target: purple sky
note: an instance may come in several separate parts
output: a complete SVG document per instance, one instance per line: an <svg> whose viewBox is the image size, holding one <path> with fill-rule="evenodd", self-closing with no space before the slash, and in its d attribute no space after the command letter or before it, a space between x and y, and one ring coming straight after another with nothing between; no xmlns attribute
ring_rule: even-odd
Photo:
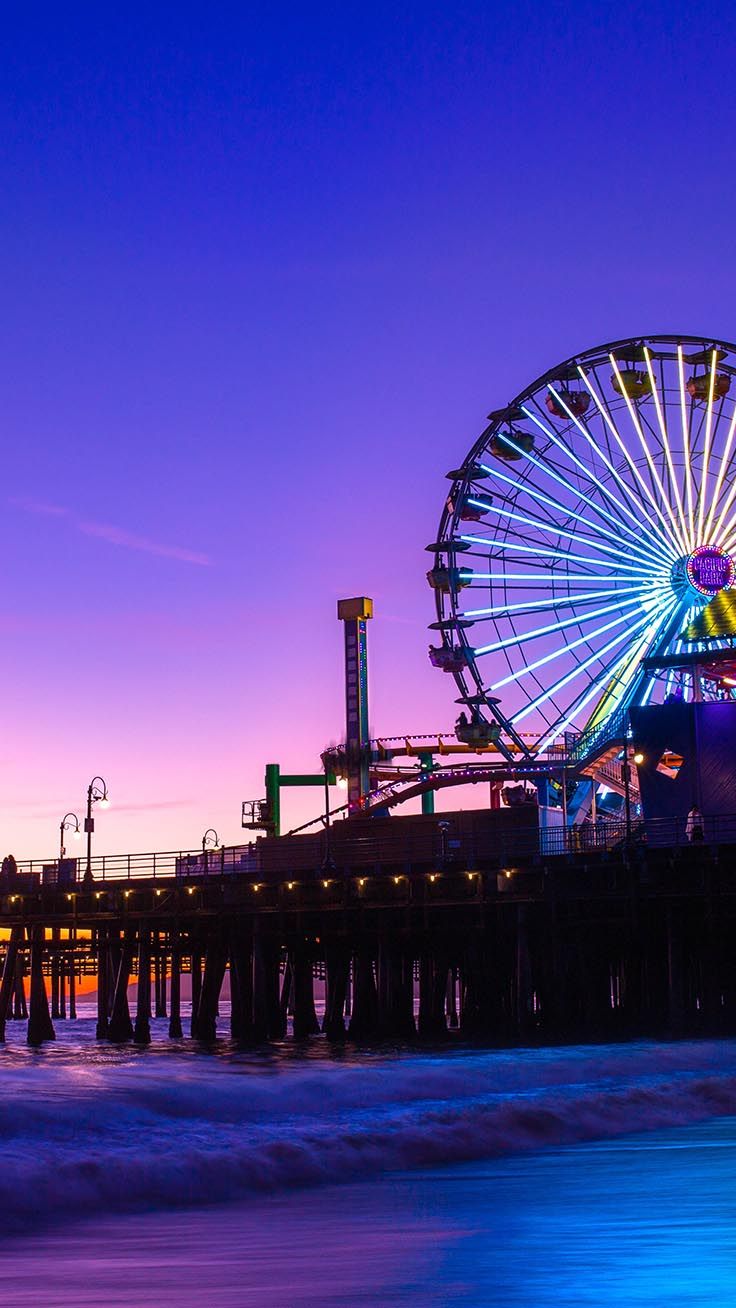
<svg viewBox="0 0 736 1308"><path fill-rule="evenodd" d="M645 6L591 4L255 5L60 9L6 15L0 104L3 480L2 544L0 842L19 856L53 854L61 814L80 805L93 772L107 777L114 806L98 820L97 851L194 846L210 824L230 843L240 839L240 800L261 795L265 761L293 770L315 769L321 747L342 735L342 650L334 603L341 594L373 595L371 714L376 733L446 730L454 720L454 684L425 659L433 604L424 577L446 487L444 472L460 463L489 412L570 352L640 331L691 331L736 337L732 246L735 43L728 8L656 1ZM314 811L314 792L285 799L287 824Z"/></svg>

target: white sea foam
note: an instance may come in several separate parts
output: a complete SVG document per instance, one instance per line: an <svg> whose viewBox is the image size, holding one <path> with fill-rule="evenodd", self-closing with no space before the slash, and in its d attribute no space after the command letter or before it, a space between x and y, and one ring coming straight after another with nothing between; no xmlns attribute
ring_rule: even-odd
<svg viewBox="0 0 736 1308"><path fill-rule="evenodd" d="M371 1176L394 1170L457 1162L689 1122L736 1111L736 1042L703 1042L533 1050L352 1057L334 1061L314 1057L300 1063L282 1055L220 1058L183 1053L85 1051L82 1045L22 1057L8 1049L0 1054L3 1094L0 1104L0 1197L6 1232L61 1213L85 1214L225 1202L260 1193Z"/></svg>

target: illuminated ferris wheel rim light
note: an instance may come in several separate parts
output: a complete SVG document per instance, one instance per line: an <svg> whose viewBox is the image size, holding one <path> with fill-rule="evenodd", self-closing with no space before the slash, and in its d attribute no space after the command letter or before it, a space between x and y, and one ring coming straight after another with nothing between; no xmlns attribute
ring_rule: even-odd
<svg viewBox="0 0 736 1308"><path fill-rule="evenodd" d="M456 474L437 538L436 572L442 572L444 552L450 565L444 577L432 577L444 647L432 659L457 679L464 702L482 705L514 739L514 725L534 718L542 749L572 725L603 724L619 710L692 689L692 677L671 667L660 675L658 657L682 655L693 647L684 637L686 625L714 596L736 585L736 384L736 346L706 337L669 335L630 338L583 352L544 374L503 409L497 410ZM485 605L460 608L459 595L466 588L487 592ZM468 556L468 566L454 560L458 553ZM498 709L496 691L509 697ZM474 627L472 645L464 628Z"/></svg>

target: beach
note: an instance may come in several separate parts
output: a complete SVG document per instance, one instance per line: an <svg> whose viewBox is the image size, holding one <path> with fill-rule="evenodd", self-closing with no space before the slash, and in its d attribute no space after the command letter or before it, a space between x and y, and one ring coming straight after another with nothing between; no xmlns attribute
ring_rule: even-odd
<svg viewBox="0 0 736 1308"><path fill-rule="evenodd" d="M736 1041L710 1041L513 1050L330 1049L318 1040L305 1052L287 1042L268 1051L238 1051L225 1040L207 1053L186 1045L114 1049L90 1039L92 1017L63 1025L57 1044L35 1053L22 1044L20 1022L3 1052L6 1092L0 1112L4 1156L0 1192L6 1217L0 1262L0 1293L6 1305L172 1305L192 1301L213 1307L262 1304L265 1308L365 1304L730 1304L734 1246L733 1177L736 1160Z"/></svg>

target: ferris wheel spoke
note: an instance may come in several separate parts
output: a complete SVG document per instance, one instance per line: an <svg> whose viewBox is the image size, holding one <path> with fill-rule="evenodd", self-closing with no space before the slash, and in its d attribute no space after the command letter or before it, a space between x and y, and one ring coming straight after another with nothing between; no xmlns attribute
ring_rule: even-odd
<svg viewBox="0 0 736 1308"><path fill-rule="evenodd" d="M559 449L602 495L606 497L619 511L631 519L637 528L636 539L640 539L642 532L642 515L640 502L638 516L611 491L592 471L584 462L577 457L565 442L561 441L548 425L538 418L528 406L522 404L521 409L527 416L543 433ZM583 435L589 435L582 424L578 424L559 392L549 383L548 390L569 414ZM617 473L591 438L591 445L616 478ZM621 520L621 525L624 529L627 525ZM649 536L657 544L657 538ZM645 530L644 535L651 535Z"/></svg>
<svg viewBox="0 0 736 1308"><path fill-rule="evenodd" d="M642 628L650 619L650 615L646 614L629 628L628 631L619 634L592 655L580 663L570 672L560 679L541 695L513 715L510 720L515 725L521 721L539 706L557 694L596 662L600 660L629 636Z"/></svg>
<svg viewBox="0 0 736 1308"><path fill-rule="evenodd" d="M632 622L630 613L625 613L580 636L571 642L564 642L553 651L546 654L531 663L527 663L517 672L513 672L490 685L490 691L494 692L513 682L517 682L538 669L551 663L556 659L566 655L612 630L619 628L622 624Z"/></svg>
<svg viewBox="0 0 736 1308"><path fill-rule="evenodd" d="M558 720L552 730L538 746L538 752L543 753L560 734L573 724L579 715L596 696L604 692L606 687L616 678L615 703L607 713L600 715L599 722L612 715L627 696L640 670L640 663L647 653L657 632L669 616L669 609L661 615L643 635L633 648L615 656L604 669L602 673L587 690L581 691L571 707Z"/></svg>
<svg viewBox="0 0 736 1308"><path fill-rule="evenodd" d="M731 466L733 445L736 434L736 405L732 414L724 449L720 462L710 510L705 529L704 537L706 544L710 541L717 541L725 518L736 495L736 477L734 480L727 495L717 521L714 526L713 521L723 486L725 477Z"/></svg>
<svg viewBox="0 0 736 1308"><path fill-rule="evenodd" d="M587 442L596 456L635 506L635 512L615 495L578 460L574 460L577 465L587 472L589 477L600 490L628 517L636 524L640 536L642 533L642 517L653 530L644 528L643 532L657 548L663 543L657 522L650 517L640 498L620 474L611 460L596 441L589 429L573 412L562 394L549 382L547 386L548 393L554 397L555 404L560 406ZM538 423L542 430L572 458L571 454L542 423ZM537 421L531 413L532 420ZM529 411L522 406L525 412Z"/></svg>
<svg viewBox="0 0 736 1308"><path fill-rule="evenodd" d="M636 544L640 539L623 523L579 488L575 487L570 481L552 468L549 463L537 458L505 434L501 439L518 457L522 457L561 486L573 497L573 501L582 500L597 514L608 520L616 529L619 536L623 534L632 538Z"/></svg>
<svg viewBox="0 0 736 1308"><path fill-rule="evenodd" d="M614 542L619 551L626 549L649 561L651 557L651 551L640 545L626 541L620 533L612 531L586 516L563 505L541 491L525 482L521 482L486 464L481 464L483 471L494 478L553 510L557 515L558 520L561 512Z"/></svg>
<svg viewBox="0 0 736 1308"><path fill-rule="evenodd" d="M509 603L473 610L467 610L459 614L461 619L474 619L486 617L499 618L513 612L531 612L583 604L598 599L610 599L613 593L618 597L634 593L638 595L646 592L642 586L625 586L613 592L609 589L589 592L583 592L568 596L554 595L548 598L543 597L532 600Z"/></svg>
<svg viewBox="0 0 736 1308"><path fill-rule="evenodd" d="M555 558L573 562L588 564L597 569L617 567L627 572L645 577L653 576L652 568L622 562L620 558L613 560L599 559L544 547L533 547L527 544L514 542L507 539L503 541L467 535L462 535L458 539L465 544L476 544L486 546L488 551L481 557L487 557L490 550L499 550L499 555L493 554L494 558L499 557L506 551L514 551L545 558ZM478 551L468 551L472 554Z"/></svg>
<svg viewBox="0 0 736 1308"><path fill-rule="evenodd" d="M696 539L697 545L702 545L705 503L708 492L708 475L711 450L713 419L713 411L718 351L713 348L712 355L708 392L703 460L700 483L697 499L697 532Z"/></svg>
<svg viewBox="0 0 736 1308"><path fill-rule="evenodd" d="M613 436L629 468L659 519L667 544L668 551L673 560L680 556L681 550L680 543L670 526L651 489L637 466L621 436L606 401L599 395L582 368L579 367L580 376L606 425Z"/></svg>
<svg viewBox="0 0 736 1308"><path fill-rule="evenodd" d="M476 657L501 650L505 650L562 630L572 626L580 626L584 623L613 612L620 613L641 607L643 601L639 596L620 603L610 604L533 629L474 649L474 653Z"/></svg>
<svg viewBox="0 0 736 1308"><path fill-rule="evenodd" d="M691 549L695 549L694 494L694 483L691 453L691 442L690 421L685 388L684 357L682 345L678 343L678 377L684 463L684 472L686 491L689 532L689 540Z"/></svg>
<svg viewBox="0 0 736 1308"><path fill-rule="evenodd" d="M671 528L670 535L676 545L688 554L687 540L682 533L673 513L660 476L651 454L640 420L623 379L615 356L611 353L609 357L633 425L640 442L649 470L651 479L656 487L662 503L670 520Z"/></svg>
<svg viewBox="0 0 736 1308"><path fill-rule="evenodd" d="M635 580L632 576L622 576L618 575L606 576L597 576L581 573L555 572L548 570L540 573L472 572L472 579L502 583L511 581L526 583L533 585L546 584L557 584L561 585L578 584L590 585L590 584L611 586L624 585Z"/></svg>
<svg viewBox="0 0 736 1308"><path fill-rule="evenodd" d="M518 514L491 503L470 498L468 503L472 506L533 528L540 531L573 540L585 546L620 558L621 545L614 547L559 526L552 522L546 522L523 515ZM642 554L641 558L650 558L650 555ZM518 533L519 537L523 538L522 533Z"/></svg>
<svg viewBox="0 0 736 1308"><path fill-rule="evenodd" d="M645 345L644 352L660 432L671 483L675 496L681 533L683 541L692 549L695 545L690 545L685 515L678 482L675 471L671 448L668 436L666 420L652 364L651 353Z"/></svg>

